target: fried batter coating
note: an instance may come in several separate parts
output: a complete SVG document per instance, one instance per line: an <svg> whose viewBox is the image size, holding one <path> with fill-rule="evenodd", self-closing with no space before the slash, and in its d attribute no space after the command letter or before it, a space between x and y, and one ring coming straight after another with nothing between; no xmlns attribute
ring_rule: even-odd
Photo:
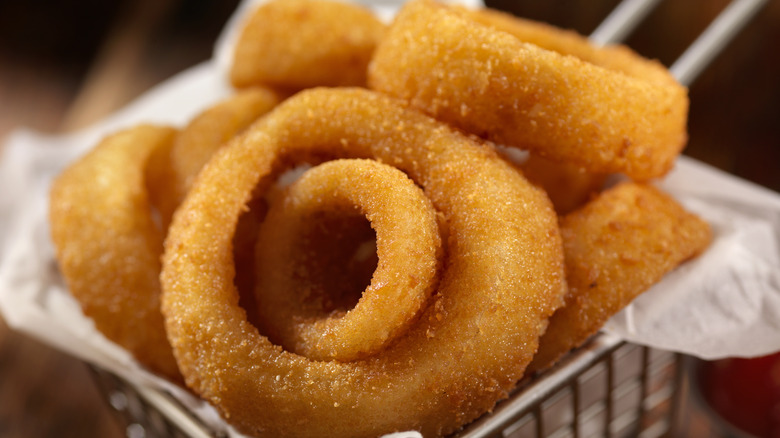
<svg viewBox="0 0 780 438"><path fill-rule="evenodd" d="M530 154L527 159L518 166L528 180L544 189L550 198L558 215L564 215L582 206L601 191L607 179L607 174L590 172L580 166L564 162L557 162L546 159L534 154Z"/></svg>
<svg viewBox="0 0 780 438"><path fill-rule="evenodd" d="M261 5L250 17L237 42L230 74L231 83L238 88L254 85L267 85L292 90L297 90L317 86L365 86L367 65L378 42L387 27L369 11L358 5L325 0L274 0Z"/></svg>
<svg viewBox="0 0 780 438"><path fill-rule="evenodd" d="M162 232L154 222L146 188L145 169L150 156L158 150L170 147L177 131L172 128L142 125L107 137L93 150L65 170L53 183L50 196L50 215L51 231L59 265L71 293L80 303L85 315L93 320L97 329L108 338L126 349L143 365L176 381L182 380L165 333L160 306L160 259L163 249Z"/></svg>
<svg viewBox="0 0 780 438"><path fill-rule="evenodd" d="M537 347L537 340L552 312L561 305L564 293L562 251L556 216L547 197L489 148L387 97L362 89L313 89L291 97L219 152L205 167L175 218L167 237L163 267L163 312L174 351L188 386L216 406L239 431L260 436L376 436L387 432L415 429L427 436L445 436L484 413L517 384ZM448 224L446 258L438 290L417 322L382 353L356 362L314 361L282 349L257 332L237 303L238 295L232 280L235 273L231 244L238 217L254 191L268 186L270 176L295 161L315 157L373 158L398 168L423 188L426 195Z"/></svg>
<svg viewBox="0 0 780 438"><path fill-rule="evenodd" d="M317 166L304 173L269 210L258 237L258 271L257 302L261 316L259 320L271 340L291 351L315 360L330 360L350 361L379 352L406 331L414 323L437 286L439 269L443 255L435 210L419 188L398 169L370 160L335 160ZM308 234L320 228L324 215L349 216L357 214L367 217L376 233L377 269L359 301L350 309L335 309L309 275L308 270L322 254L310 249ZM343 291L336 296L342 296L350 292Z"/></svg>
<svg viewBox="0 0 780 438"><path fill-rule="evenodd" d="M154 167L148 173L153 182L149 184L151 188L152 202L158 209L162 219L163 229L167 229L174 212L181 202L201 169L218 148L247 127L258 118L269 111L283 99L278 92L265 87L252 87L240 91L200 113L182 129L170 148L160 151L155 158Z"/></svg>
<svg viewBox="0 0 780 438"><path fill-rule="evenodd" d="M466 131L498 143L531 151L549 159L575 164L596 173L623 173L638 181L662 176L669 170L687 141L686 125L688 105L687 90L676 82L661 64L641 58L625 47L593 48L581 37L547 26L528 22L492 11L471 12L446 6L430 0L412 0L403 7L379 45L369 66L369 87L409 101L414 107Z"/></svg>
<svg viewBox="0 0 780 438"><path fill-rule="evenodd" d="M672 198L652 186L630 182L624 182L606 191L584 207L562 218L561 231L564 242L566 277L569 288L564 307L555 312L550 321L550 325L540 341L540 349L529 368L529 372L545 369L596 332L611 317L670 271L702 252L711 241L711 231L708 224L686 210Z"/></svg>

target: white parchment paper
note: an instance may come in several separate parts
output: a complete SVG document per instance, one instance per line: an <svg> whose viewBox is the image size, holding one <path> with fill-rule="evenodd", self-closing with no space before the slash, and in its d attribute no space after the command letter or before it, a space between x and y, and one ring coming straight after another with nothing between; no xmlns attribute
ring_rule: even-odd
<svg viewBox="0 0 780 438"><path fill-rule="evenodd" d="M111 371L139 385L169 390L214 428L238 435L223 424L208 405L141 369L125 351L106 340L82 314L77 303L67 293L56 270L47 219L48 188L53 177L110 132L145 121L182 126L203 109L232 93L225 76L230 62L231 47L247 11L263 0L247 0L240 6L217 42L213 59L184 72L145 94L132 104L89 129L69 135L47 136L20 129L7 138L0 161L0 311L8 324L51 345ZM780 350L780 195L682 156L673 171L657 184L714 226L714 241L705 254L676 270L608 322L604 329L632 342L709 359L735 356L754 357ZM399 0L366 1L382 17L389 21L397 7ZM475 6L478 1L464 2ZM397 436L416 436L412 433Z"/></svg>

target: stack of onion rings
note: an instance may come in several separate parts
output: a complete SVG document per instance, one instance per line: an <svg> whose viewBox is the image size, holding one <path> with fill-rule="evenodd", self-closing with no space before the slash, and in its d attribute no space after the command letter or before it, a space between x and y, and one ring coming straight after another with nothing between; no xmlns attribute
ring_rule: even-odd
<svg viewBox="0 0 780 438"><path fill-rule="evenodd" d="M358 88L304 90L276 107L284 94L257 85L293 90L322 85L365 84L368 59L385 33L385 26L361 8L329 2L273 1L258 8L238 41L231 78L236 88L252 87L202 113L178 134L171 128L142 126L114 135L64 173L53 186L51 222L57 256L71 291L100 329L154 371L185 384L216 407L238 430L256 436L371 436L413 428L430 437L450 434L490 409L528 372L542 371L597 330L613 314L671 270L706 247L711 234L707 225L651 186L629 182L602 192L609 173L621 172L639 181L664 174L685 142L686 93L659 64L643 60L625 48L594 48L579 36L488 10L467 11L424 0L409 1L380 45L369 72L371 86L401 99ZM464 135L461 130L531 152L523 163L509 163L492 143ZM280 191L275 179L298 163L313 167L288 188ZM161 278L159 257L166 232Z"/></svg>
<svg viewBox="0 0 780 438"><path fill-rule="evenodd" d="M548 199L489 149L389 98L358 89L304 91L289 99L216 155L206 166L175 218L166 241L163 274L163 311L174 352L188 386L215 405L241 431L252 434L316 436L368 436L413 428L433 437L449 433L487 411L515 385L529 363L551 312L561 304L564 288L561 250L557 221ZM257 184L268 185L268 179L291 159L321 159L325 157L371 157L400 168L420 186L448 223L447 258L438 290L414 326L382 353L353 362L316 361L280 349L258 333L237 303L231 245L235 223Z"/></svg>
<svg viewBox="0 0 780 438"><path fill-rule="evenodd" d="M574 163L596 173L624 173L634 179L644 180L661 176L667 172L687 141L686 125L688 104L687 90L676 82L661 64L643 59L624 47L593 48L583 38L551 27L531 23L495 12L456 9L428 0L412 0L404 6L376 50L369 68L369 84L372 88L407 100L414 106L439 119L500 144L522 148L554 160Z"/></svg>

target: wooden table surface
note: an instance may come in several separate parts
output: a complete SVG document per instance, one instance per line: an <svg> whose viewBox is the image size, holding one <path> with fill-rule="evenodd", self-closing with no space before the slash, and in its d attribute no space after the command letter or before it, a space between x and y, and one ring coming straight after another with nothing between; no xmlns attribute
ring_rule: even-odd
<svg viewBox="0 0 780 438"><path fill-rule="evenodd" d="M213 41L235 3L225 2L119 2L113 10L101 10L112 17L103 28L93 31L88 42L69 34L70 40L57 34L36 35L53 41L16 41L14 32L24 33L29 27L43 31L53 24L21 0L0 3L0 139L20 125L46 132L63 132L88 125L174 73L209 57ZM776 44L780 39L780 2L775 2L736 39L691 88L690 141L686 154L780 192L780 106L780 61L776 55ZM124 437L124 425L118 423L96 389L86 365L11 329L0 320L0 438L90 437ZM669 64L726 2L699 0L690 2L664 2L628 42L640 52ZM567 2L566 10L581 13L561 15L562 7L541 7L542 2L501 2L530 17L547 20L588 33L599 19L590 0ZM53 14L77 11L81 20L96 20L81 4L96 7L92 2L63 1L62 10L48 11ZM91 46L70 52L70 61L52 54L55 40ZM604 12L616 2L605 0ZM75 28L86 25L74 18ZM201 4L200 10L193 10L193 3ZM686 18L695 12L695 19Z"/></svg>

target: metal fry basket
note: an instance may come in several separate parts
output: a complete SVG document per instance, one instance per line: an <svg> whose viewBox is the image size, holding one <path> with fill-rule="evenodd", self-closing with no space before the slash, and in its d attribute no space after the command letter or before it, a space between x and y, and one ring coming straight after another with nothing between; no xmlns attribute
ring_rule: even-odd
<svg viewBox="0 0 780 438"><path fill-rule="evenodd" d="M177 399L165 392L156 389L138 386L110 372L93 365L90 369L100 393L116 415L128 438L224 438L228 436L220 432L215 432L191 413Z"/></svg>
<svg viewBox="0 0 780 438"><path fill-rule="evenodd" d="M460 438L494 438L547 437L553 438L596 437L653 437L668 436L674 427L680 401L681 357L677 354L623 342L608 334L598 334L581 347L571 353L553 368L521 385L511 397L498 405L493 412L484 416L456 436Z"/></svg>
<svg viewBox="0 0 780 438"><path fill-rule="evenodd" d="M636 437L651 438L671 435L677 423L683 375L682 358L677 354L627 343L611 335L599 333L582 346L568 355L554 367L520 384L517 390L490 413L482 417L454 436L461 438L514 438L537 437L561 438L592 437ZM210 430L175 399L166 393L147 388L140 388L109 372L93 367L93 374L102 394L124 424L128 438L221 438L227 435Z"/></svg>
<svg viewBox="0 0 780 438"><path fill-rule="evenodd" d="M684 359L678 354L627 343L611 335L599 333L582 346L568 355L551 369L525 381L490 413L485 415L454 436L461 438L511 438L540 437L559 438L600 437L638 437L649 438L679 435L681 405L685 390ZM91 367L95 380L108 405L112 407L126 428L128 438L222 438L228 435L210 429L173 397L158 390L136 386L111 373L96 367ZM764 4L767 0L733 0L669 69L683 85L689 85L694 79ZM592 34L591 38L596 44L619 43L659 0L623 0Z"/></svg>

